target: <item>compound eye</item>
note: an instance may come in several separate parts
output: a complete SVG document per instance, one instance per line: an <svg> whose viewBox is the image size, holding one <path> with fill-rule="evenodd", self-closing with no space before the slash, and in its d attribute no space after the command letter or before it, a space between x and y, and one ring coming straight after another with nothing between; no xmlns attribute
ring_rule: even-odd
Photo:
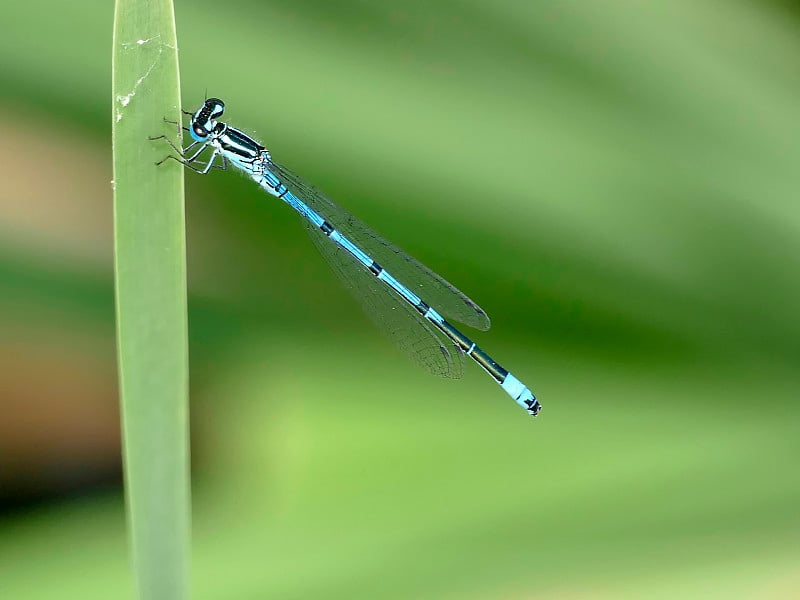
<svg viewBox="0 0 800 600"><path fill-rule="evenodd" d="M202 141L208 138L209 134L207 130L203 128L201 124L197 123L192 123L192 130L193 136L197 141Z"/></svg>

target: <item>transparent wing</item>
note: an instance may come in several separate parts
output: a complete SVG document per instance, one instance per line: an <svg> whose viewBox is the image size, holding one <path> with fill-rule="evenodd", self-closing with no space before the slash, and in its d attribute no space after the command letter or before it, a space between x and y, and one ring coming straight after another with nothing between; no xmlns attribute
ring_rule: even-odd
<svg viewBox="0 0 800 600"><path fill-rule="evenodd" d="M442 377L461 378L463 371L463 355L457 347L440 337L424 318L409 305L398 297L348 253L342 249L311 223L305 222L309 235L319 251L376 325L406 354L415 362L435 375Z"/></svg>
<svg viewBox="0 0 800 600"><path fill-rule="evenodd" d="M318 213L424 301L445 317L480 330L487 330L490 326L490 320L487 314L473 301L449 282L383 238L355 217L283 166L273 163L272 170L290 190L311 208Z"/></svg>

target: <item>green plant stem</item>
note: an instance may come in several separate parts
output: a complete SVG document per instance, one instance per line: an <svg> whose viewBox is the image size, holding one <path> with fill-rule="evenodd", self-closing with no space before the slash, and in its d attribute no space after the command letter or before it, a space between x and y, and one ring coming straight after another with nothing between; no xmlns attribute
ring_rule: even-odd
<svg viewBox="0 0 800 600"><path fill-rule="evenodd" d="M113 52L113 111L114 217L117 332L126 498L134 568L140 600L179 600L188 597L190 502L188 426L188 362L185 241L182 167L172 160L159 167L154 164L170 151L163 141L148 141L148 137L165 133L177 140L177 128L164 123L164 118L180 121L180 97L174 16L171 0L116 0Z"/></svg>

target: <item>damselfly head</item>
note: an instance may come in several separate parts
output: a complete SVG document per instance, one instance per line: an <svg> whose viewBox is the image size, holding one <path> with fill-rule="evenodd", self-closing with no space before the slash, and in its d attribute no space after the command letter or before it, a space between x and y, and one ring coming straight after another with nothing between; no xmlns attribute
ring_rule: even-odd
<svg viewBox="0 0 800 600"><path fill-rule="evenodd" d="M204 101L204 105L202 110L208 110L209 112L210 119L216 119L222 116L225 108L224 102L217 98L210 98Z"/></svg>
<svg viewBox="0 0 800 600"><path fill-rule="evenodd" d="M206 99L201 107L193 116L193 121L198 122L204 125L222 116L225 106L222 100L215 98Z"/></svg>
<svg viewBox="0 0 800 600"><path fill-rule="evenodd" d="M208 98L192 117L190 133L195 140L202 142L206 141L212 133L219 133L225 129L224 124L218 124L215 122L224 112L225 105L222 100L215 98Z"/></svg>

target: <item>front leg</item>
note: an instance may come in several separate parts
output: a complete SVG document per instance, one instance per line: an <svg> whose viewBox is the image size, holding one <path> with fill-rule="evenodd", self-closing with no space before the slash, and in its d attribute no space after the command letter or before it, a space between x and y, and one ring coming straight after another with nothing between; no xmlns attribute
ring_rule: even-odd
<svg viewBox="0 0 800 600"><path fill-rule="evenodd" d="M155 164L159 166L168 160L174 160L178 162L193 171L200 174L207 174L211 168L227 169L227 163L224 156L222 158L223 162L222 166L215 165L214 162L216 158L219 154L219 150L214 149L207 163L201 168L196 165L198 155L207 147L205 145L190 158L179 157L174 155L169 155Z"/></svg>

